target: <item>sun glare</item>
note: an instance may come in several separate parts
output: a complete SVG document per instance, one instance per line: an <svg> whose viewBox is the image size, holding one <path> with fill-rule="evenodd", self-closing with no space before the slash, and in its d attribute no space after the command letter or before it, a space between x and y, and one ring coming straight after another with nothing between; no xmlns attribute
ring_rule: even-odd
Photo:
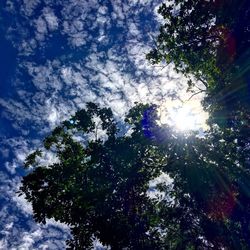
<svg viewBox="0 0 250 250"><path fill-rule="evenodd" d="M184 107L177 110L171 115L170 119L171 119L173 124L175 125L177 129L182 130L191 130L196 128L197 126L197 118L188 107Z"/></svg>
<svg viewBox="0 0 250 250"><path fill-rule="evenodd" d="M160 113L160 123L163 124L168 124L175 128L179 131L192 131L201 129L206 131L207 127L206 123L207 117L207 113L204 112L200 104L200 102L194 101L185 103L181 103L177 101L173 102L174 101L170 102L167 102L162 105L161 106L159 111Z"/></svg>

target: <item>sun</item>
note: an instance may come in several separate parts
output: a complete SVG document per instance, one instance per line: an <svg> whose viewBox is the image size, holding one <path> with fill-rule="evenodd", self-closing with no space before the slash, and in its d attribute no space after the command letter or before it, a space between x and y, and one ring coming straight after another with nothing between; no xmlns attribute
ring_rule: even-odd
<svg viewBox="0 0 250 250"><path fill-rule="evenodd" d="M161 105L159 109L160 119L160 123L163 124L168 124L172 127L179 131L185 132L186 131L205 130L207 129L206 121L208 117L207 113L203 110L201 105L200 102L192 101L186 103L182 103L177 101L168 101Z"/></svg>
<svg viewBox="0 0 250 250"><path fill-rule="evenodd" d="M197 118L198 118L192 111L189 107L183 107L178 109L172 113L170 119L172 120L172 124L179 130L183 131L184 130L193 130L197 128L198 123Z"/></svg>

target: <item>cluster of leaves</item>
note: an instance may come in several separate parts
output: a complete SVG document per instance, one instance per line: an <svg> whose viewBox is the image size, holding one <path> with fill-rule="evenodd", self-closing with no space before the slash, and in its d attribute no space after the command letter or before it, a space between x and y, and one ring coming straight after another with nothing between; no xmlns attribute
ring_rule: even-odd
<svg viewBox="0 0 250 250"><path fill-rule="evenodd" d="M188 76L191 74L203 83L208 90L216 89L218 92L218 85L223 88L226 83L234 78L246 73L242 71L242 65L247 71L247 56L250 43L249 39L250 35L249 29L250 25L249 1L245 0L218 1L210 0L206 1L202 0L189 0L185 1L179 0L175 0L170 2L162 4L158 11L162 16L164 20L164 24L160 27L160 33L157 40L155 48L146 56L153 64L160 63L173 63L177 72L181 72ZM195 83L190 81L190 85Z"/></svg>
<svg viewBox="0 0 250 250"><path fill-rule="evenodd" d="M218 74L219 70L216 66L216 61L215 57L217 45L222 38L219 30L214 29L214 24L215 14L213 9L209 8L210 2L204 1L177 1L177 0L167 4L162 4L158 11L166 21L161 27L156 46L147 56L147 57L153 64L161 62L169 63L173 62L177 72L183 72L186 76L191 73L195 75L197 79L202 80L206 85L212 81L211 73L214 74Z"/></svg>
<svg viewBox="0 0 250 250"><path fill-rule="evenodd" d="M232 0L228 1L222 0L188 0L184 1L180 0L175 0L161 5L158 11L162 16L164 20L155 47L146 57L153 63L173 63L177 72L181 72L188 77L193 76L204 84L205 89L197 86L199 90L196 94L203 92L206 94L203 102L204 109L209 112L210 116L209 125L218 124L222 129L230 127L234 130L233 125L237 124L236 120L244 113L249 113L250 94L249 81L249 76L250 72L249 67L250 39L250 2L247 0ZM188 90L196 91L194 87L197 83L190 78L188 82Z"/></svg>
<svg viewBox="0 0 250 250"><path fill-rule="evenodd" d="M249 66L250 30L250 2L246 0L217 1L211 0L206 1L200 0L175 0L162 5L158 11L164 19L155 47L146 57L154 64L161 63L165 64L173 63L177 72L181 72L188 77L191 75L204 84L206 96L203 101L203 105L210 115L209 122L211 129L206 136L205 145L199 144L196 149L199 156L195 162L186 163L187 176L193 176L194 184L191 179L180 178L181 197L185 196L181 191L187 191L190 201L189 205L182 205L184 214L189 214L191 207L198 209L195 213L198 217L193 217L193 225L197 221L203 228L197 229L199 233L203 232L206 236L198 239L207 240L207 249L213 246L217 249L248 249L249 219L249 164L250 154L249 150L250 128L249 102L250 98L249 83ZM187 224L188 220L184 218L185 226L181 234L185 236L191 227ZM199 157L204 159L200 163L201 168L195 168L195 176L192 169L199 161ZM217 204L216 208L206 205L208 200ZM195 159L196 151L189 151L191 159ZM185 146L181 146L182 156L186 156ZM195 82L189 80L189 90L194 86ZM194 142L189 141L193 148ZM179 165L178 170L184 169Z"/></svg>
<svg viewBox="0 0 250 250"><path fill-rule="evenodd" d="M38 150L28 156L25 163L26 167L35 166L34 170L24 177L20 191L33 206L34 217L37 222L46 223L46 218L53 218L70 226L73 238L67 241L69 249L91 249L94 239L99 239L101 243L115 249L219 249L225 247L231 249L249 247L249 214L245 212L250 209L250 173L242 153L234 139L234 134L229 131L223 134L217 129L200 139L195 133L186 138L176 134L168 127L159 127L156 106L138 104L130 110L124 121L130 128L126 134L118 135L118 128L110 109L100 108L89 102L86 109L80 110L70 119L55 129L44 141L45 150ZM170 182L159 183L155 188L162 193L162 198L150 197L148 193L150 181L162 175L163 172L172 178ZM50 150L56 154L58 159L56 163L43 166L39 165L39 159L46 150ZM101 138L96 134L97 123L95 117L100 117L100 128L98 133L108 135ZM79 136L86 139L82 141L76 140ZM91 133L95 134L94 138Z"/></svg>
<svg viewBox="0 0 250 250"><path fill-rule="evenodd" d="M161 168L165 163L165 155L156 148L156 140L154 135L149 133L156 124L151 117L156 116L156 106L139 105L130 111L126 118L127 123L132 127L131 135L117 136L118 129L110 109L98 108L94 103L87 103L87 109L78 111L75 116L58 127L44 141L44 149L53 151L57 156L58 162L45 166L40 166L37 162L43 151L38 150L28 156L25 163L26 167L37 165L34 170L23 178L21 191L33 206L35 221L45 223L47 218L53 218L58 221L68 224L71 228L74 238L68 241L68 247L76 249L89 249L93 242L93 237L97 238L104 244L110 245L114 249L121 249L125 247L140 249L157 249L156 243L158 235L157 230L151 226L155 224L157 212L154 201L150 199L147 195L149 181L159 175ZM107 135L106 139L98 138L96 128L95 117L99 117L101 122L101 131ZM86 139L83 143L73 138L76 134ZM91 139L91 133L96 135ZM143 119L144 126L140 126Z"/></svg>

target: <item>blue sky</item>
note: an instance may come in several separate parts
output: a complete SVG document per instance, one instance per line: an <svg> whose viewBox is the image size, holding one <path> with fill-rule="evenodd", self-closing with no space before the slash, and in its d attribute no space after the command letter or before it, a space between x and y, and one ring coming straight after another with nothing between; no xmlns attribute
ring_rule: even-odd
<svg viewBox="0 0 250 250"><path fill-rule="evenodd" d="M84 107L85 103L90 101L98 103L102 106L111 107L119 120L135 102L143 102L162 103L172 94L179 92L186 80L174 72L171 65L163 69L149 64L145 59L145 55L153 45L153 39L156 35L161 20L157 13L157 6L163 1L153 0L115 0L111 1L81 0L2 0L0 4L0 142L0 186L1 190L0 201L0 249L63 249L65 240L68 236L68 231L65 226L50 220L45 226L37 225L32 218L32 210L22 197L17 197L16 192L23 174L22 165L26 155L40 145L44 137L61 121L66 119L78 109ZM48 154L48 161L52 160Z"/></svg>

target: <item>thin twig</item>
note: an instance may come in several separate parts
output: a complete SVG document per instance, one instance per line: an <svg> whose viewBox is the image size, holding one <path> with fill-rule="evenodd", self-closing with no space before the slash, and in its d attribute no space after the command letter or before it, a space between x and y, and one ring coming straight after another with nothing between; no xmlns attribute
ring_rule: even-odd
<svg viewBox="0 0 250 250"><path fill-rule="evenodd" d="M201 88L201 90L191 95L188 99L189 100L184 101L186 102L190 101L194 96L199 94L203 92L205 92L205 90L202 90Z"/></svg>

